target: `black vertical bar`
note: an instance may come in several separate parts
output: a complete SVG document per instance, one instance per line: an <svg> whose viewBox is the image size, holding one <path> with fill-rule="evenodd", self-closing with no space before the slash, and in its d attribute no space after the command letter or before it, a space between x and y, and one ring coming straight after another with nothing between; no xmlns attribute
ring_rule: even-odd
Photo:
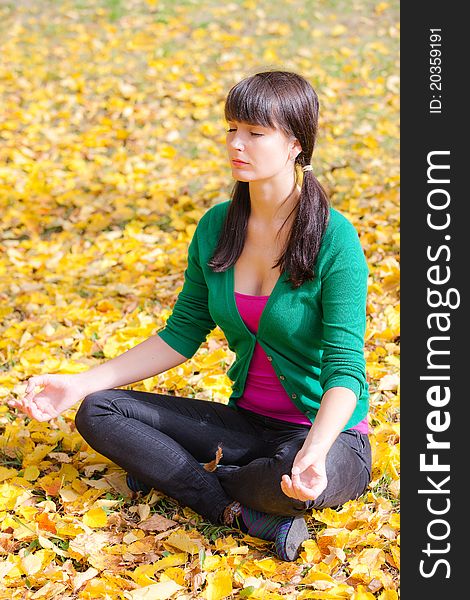
<svg viewBox="0 0 470 600"><path fill-rule="evenodd" d="M470 200L465 178L470 169L470 151L464 146L469 132L468 87L468 26L456 3L431 1L424 2L402 2L401 7L401 245L402 271L401 366L401 427L402 521L401 598L449 599L466 597L468 524L466 500L470 467L470 447L466 445L464 429L468 423L470 396L469 384L464 385L465 374L470 374L469 324L467 287L470 231L468 216Z"/></svg>

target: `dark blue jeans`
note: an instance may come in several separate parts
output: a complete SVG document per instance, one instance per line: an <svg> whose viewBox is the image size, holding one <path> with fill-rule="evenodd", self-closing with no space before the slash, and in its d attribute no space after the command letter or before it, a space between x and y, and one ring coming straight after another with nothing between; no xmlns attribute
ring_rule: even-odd
<svg viewBox="0 0 470 600"><path fill-rule="evenodd" d="M361 495L370 481L371 465L371 452L368 436L353 430L344 431L338 437L328 453L326 463L328 482L327 489L314 501L304 502L290 498L283 493L280 484L282 475L290 473L295 456L301 448L308 433L309 427L262 416L242 409L236 410L220 403L124 389L108 389L91 394L84 398L75 418L77 429L91 447L133 475L139 480L173 498L215 523L219 523L225 507L235 500L256 510L278 515L295 516L303 513L310 508L336 507ZM200 463L207 463L215 458L218 445L222 446L223 456L215 472L206 471Z"/></svg>

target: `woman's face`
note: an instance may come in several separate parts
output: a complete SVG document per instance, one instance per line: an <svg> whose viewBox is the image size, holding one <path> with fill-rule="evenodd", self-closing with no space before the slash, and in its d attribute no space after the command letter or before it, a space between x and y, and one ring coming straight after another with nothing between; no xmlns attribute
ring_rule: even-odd
<svg viewBox="0 0 470 600"><path fill-rule="evenodd" d="M226 145L233 176L236 180L247 182L268 179L284 172L292 173L294 169L294 163L290 158L295 158L300 151L300 145L295 138L289 139L280 129L248 124L236 121L228 121L228 125L226 137Z"/></svg>

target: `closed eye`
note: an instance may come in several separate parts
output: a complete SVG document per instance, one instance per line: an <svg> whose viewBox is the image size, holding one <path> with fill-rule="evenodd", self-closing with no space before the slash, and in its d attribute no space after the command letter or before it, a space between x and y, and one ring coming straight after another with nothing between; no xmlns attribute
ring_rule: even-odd
<svg viewBox="0 0 470 600"><path fill-rule="evenodd" d="M249 133L253 136L263 136L264 134L257 133L251 132ZM228 128L227 133L232 132L237 130L235 129L231 128L233 129L229 129Z"/></svg>

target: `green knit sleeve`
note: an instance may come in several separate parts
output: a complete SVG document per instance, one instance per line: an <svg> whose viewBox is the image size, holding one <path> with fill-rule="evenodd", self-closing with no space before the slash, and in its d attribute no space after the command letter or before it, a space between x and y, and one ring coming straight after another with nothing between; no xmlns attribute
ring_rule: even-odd
<svg viewBox="0 0 470 600"><path fill-rule="evenodd" d="M330 251L322 276L322 323L323 327L320 383L324 392L336 386L345 387L353 391L358 399L362 396L366 383L366 376L364 350L364 340L366 325L366 311L368 266L357 233L353 225L345 219L332 235Z"/></svg>
<svg viewBox="0 0 470 600"><path fill-rule="evenodd" d="M211 316L208 307L208 289L202 268L200 263L199 238L201 234L201 228L206 217L206 213L199 222L189 246L187 267L185 271L183 288L179 294L171 314L166 323L165 328L158 332L159 336L175 350L189 359L195 354L201 344L205 341L206 337L216 325Z"/></svg>

